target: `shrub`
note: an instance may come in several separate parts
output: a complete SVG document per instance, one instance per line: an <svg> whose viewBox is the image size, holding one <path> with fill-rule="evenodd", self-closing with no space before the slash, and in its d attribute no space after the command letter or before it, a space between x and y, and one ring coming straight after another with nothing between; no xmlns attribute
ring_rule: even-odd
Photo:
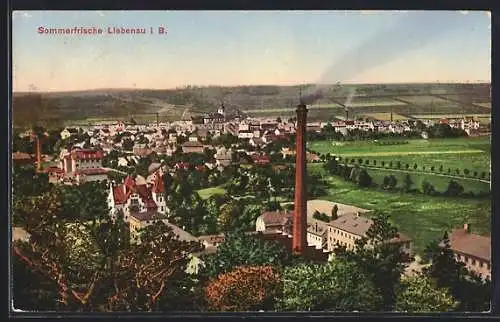
<svg viewBox="0 0 500 322"><path fill-rule="evenodd" d="M422 184L422 192L427 195L431 195L434 194L435 190L435 189L432 184L431 185L428 181L424 180Z"/></svg>
<svg viewBox="0 0 500 322"><path fill-rule="evenodd" d="M463 171L465 176L469 175L469 170L468 169L464 169Z"/></svg>
<svg viewBox="0 0 500 322"><path fill-rule="evenodd" d="M279 309L287 311L311 311L315 310L330 311L339 311L343 312L356 310L361 311L377 310L381 305L382 299L370 278L366 276L358 266L353 263L335 260L324 264L303 264L296 266L286 268L283 275L283 296L279 303Z"/></svg>
<svg viewBox="0 0 500 322"><path fill-rule="evenodd" d="M241 266L230 272L222 274L210 281L205 290L205 299L210 310L219 311L243 311L274 310L275 299L280 296L281 290L281 275L273 266Z"/></svg>
<svg viewBox="0 0 500 322"><path fill-rule="evenodd" d="M445 192L446 195L451 196L460 196L464 191L464 187L462 186L457 182L453 180L451 180L448 185L447 189Z"/></svg>
<svg viewBox="0 0 500 322"><path fill-rule="evenodd" d="M416 170L417 170L418 166L417 164L414 164L413 168Z"/></svg>

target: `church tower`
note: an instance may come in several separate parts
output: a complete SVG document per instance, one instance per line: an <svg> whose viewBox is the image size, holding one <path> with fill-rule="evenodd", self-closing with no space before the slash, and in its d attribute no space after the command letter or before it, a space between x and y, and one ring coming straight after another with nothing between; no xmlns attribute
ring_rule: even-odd
<svg viewBox="0 0 500 322"><path fill-rule="evenodd" d="M217 112L219 114L223 115L225 118L225 108L223 103L222 103Z"/></svg>
<svg viewBox="0 0 500 322"><path fill-rule="evenodd" d="M151 193L152 191L152 197L157 206L157 210L158 212L163 214L167 214L169 210L167 207L166 202L166 197L165 186L163 178L163 176L158 173L157 174L154 179L152 188Z"/></svg>

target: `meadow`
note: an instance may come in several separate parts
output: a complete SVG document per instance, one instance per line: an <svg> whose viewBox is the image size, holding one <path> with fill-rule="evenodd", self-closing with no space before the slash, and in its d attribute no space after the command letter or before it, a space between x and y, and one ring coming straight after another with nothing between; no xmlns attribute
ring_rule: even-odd
<svg viewBox="0 0 500 322"><path fill-rule="evenodd" d="M413 118L420 119L432 119L451 118L460 118L460 115L454 114L419 114L417 115L412 115ZM480 118L491 118L491 114L466 114L465 116L469 117Z"/></svg>
<svg viewBox="0 0 500 322"><path fill-rule="evenodd" d="M386 145L379 145L383 140L379 142L369 141L338 142L326 141L315 141L308 143L308 147L312 150L322 154L330 153L338 157L348 158L350 165L353 158L358 165L358 159L362 159L364 166L382 168L382 161L385 168L389 168L392 161L392 169L396 169L396 162L401 162L400 170L406 170L406 164L409 164L409 171L428 172L434 172L430 173L415 174L423 181L426 177L433 185L441 187L444 181L448 182L449 178L433 174L439 174L457 176L463 176L466 168L469 172L468 177L482 178L482 172L486 172L484 179L488 180L489 173L491 169L490 163L491 157L491 145L489 137L478 137L476 138L438 139L424 140L405 140L408 144ZM475 192L487 191L485 185L472 178L463 178L463 185L468 186ZM374 171L385 171L381 178L390 173L391 169L370 169L370 173ZM367 166L365 161L370 160ZM430 171L433 166L435 171ZM455 173L458 168L460 173ZM417 163L417 169L413 168Z"/></svg>
<svg viewBox="0 0 500 322"><path fill-rule="evenodd" d="M399 99L415 104L436 105L448 104L452 103L451 101L444 99L432 96L406 96L402 97L399 97Z"/></svg>
<svg viewBox="0 0 500 322"><path fill-rule="evenodd" d="M197 191L200 196L204 201L214 195L221 195L225 194L226 190L222 188L218 187L211 187L209 188L201 189Z"/></svg>
<svg viewBox="0 0 500 322"><path fill-rule="evenodd" d="M413 239L415 250L420 254L431 241L441 238L444 232L461 226L466 222L470 223L473 231L480 234L488 235L491 231L491 200L487 199L456 198L435 196L431 197L415 193L388 192L370 188L361 189L353 183L345 181L338 177L329 175L323 168L322 164L308 164L308 173L321 175L328 184L327 195L318 198L351 205L372 210L377 210L389 215L393 224L401 231Z"/></svg>
<svg viewBox="0 0 500 322"><path fill-rule="evenodd" d="M390 121L391 119L391 113L366 113L361 116L366 117L372 118L377 120L386 121ZM395 121L402 120L406 120L409 118L406 116L395 113L392 113L392 119Z"/></svg>

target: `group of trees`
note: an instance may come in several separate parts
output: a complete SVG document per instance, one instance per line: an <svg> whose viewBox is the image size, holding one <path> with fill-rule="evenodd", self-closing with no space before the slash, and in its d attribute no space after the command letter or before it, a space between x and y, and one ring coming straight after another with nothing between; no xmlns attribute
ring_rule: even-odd
<svg viewBox="0 0 500 322"><path fill-rule="evenodd" d="M389 175L384 177L382 183L379 184L379 187L384 190L394 190L398 189L404 192L420 192L427 195L436 196L440 195L453 197L462 196L474 196L473 192L466 192L463 186L455 180L450 180L446 189L441 192L437 191L433 185L429 181L425 180L422 183L420 189L414 188L414 184L409 173L406 173L401 184L401 189L397 188L398 181L395 175ZM347 164L343 164L336 160L335 157L328 157L324 167L330 175L336 175L346 180L352 181L363 187L368 187L376 184L372 182L371 178L367 170L361 167L356 164L352 166Z"/></svg>
<svg viewBox="0 0 500 322"><path fill-rule="evenodd" d="M18 171L16 198L25 198L15 206L19 224L30 234L29 242L14 242L14 306L26 310L112 311L247 310L303 310L364 311L391 310L414 311L437 310L448 311L460 309L475 311L487 306L489 284L472 275L456 262L449 248L429 248L427 253L433 264L421 275L401 280L401 276L410 259L397 245L386 242L397 236L397 231L384 215L376 214L366 237L358 241L353 251L339 245L330 263L313 263L293 256L277 242L264 241L244 233L245 229L241 222L253 220L262 212L261 208L238 201L228 196L214 196L204 202L195 194L187 192L189 183L181 177L166 177L166 181L173 222L193 229L212 226L216 231L222 223L225 230L225 240L214 253L202 255L203 264L197 276L185 272L192 255L201 251L201 244L178 240L169 227L159 222L143 229L140 244L130 244L128 227L119 215L116 221L108 220L104 187L93 185L61 188L49 185L44 177L36 178L37 184L29 188L21 182L30 175ZM337 209L331 215L336 217Z"/></svg>
<svg viewBox="0 0 500 322"><path fill-rule="evenodd" d="M409 171L415 170L433 173L440 173L459 176L479 178L482 179L489 179L490 174L486 172L472 171L468 169L455 169L447 168L446 173L444 166L440 165L439 167L433 166L428 166L416 164L412 164L404 163L398 160L390 161L373 160L358 158L348 158L336 157L330 154L320 154L320 162L326 162L334 157L339 162L344 161L345 164L376 167L397 169Z"/></svg>
<svg viewBox="0 0 500 322"><path fill-rule="evenodd" d="M351 167L346 164L342 164L336 161L335 158L331 158L324 165L326 170L332 175L337 175L347 180L355 182L360 187L370 187L373 183L371 177L365 169L357 166Z"/></svg>
<svg viewBox="0 0 500 322"><path fill-rule="evenodd" d="M349 250L338 245L334 255L328 263L309 262L301 258L285 256L284 250L277 245L251 238L250 236L230 236L220 245L215 254L207 258L207 264L203 270L205 302L208 310L225 311L271 310L284 311L392 311L415 312L457 311L461 310L476 311L487 310L489 303L489 281L481 280L466 270L462 264L456 262L446 241L443 248L429 246L427 253L433 260L423 272L410 275L403 274L412 258L400 248L398 244L387 242L398 236L398 232L389 222L387 216L376 214L373 225L365 237L357 241L355 249Z"/></svg>

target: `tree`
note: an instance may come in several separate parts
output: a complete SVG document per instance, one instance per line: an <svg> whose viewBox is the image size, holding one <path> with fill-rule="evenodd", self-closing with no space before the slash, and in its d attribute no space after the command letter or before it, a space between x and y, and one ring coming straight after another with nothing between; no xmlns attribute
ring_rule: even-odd
<svg viewBox="0 0 500 322"><path fill-rule="evenodd" d="M145 311L178 309L182 307L181 300L186 291L178 285L186 278L185 269L191 253L201 251L200 243L185 242L177 239L171 228L161 223L149 226L144 231L141 236L142 243L138 245L129 245L129 234L121 216L114 222L105 219L88 224L75 223L68 226L60 216L61 204L59 191L55 190L36 198L25 210L29 218L25 222L24 228L30 235L30 243L17 243L13 245L13 254L34 271L38 272L53 282L57 289L58 308L66 310L91 311Z"/></svg>
<svg viewBox="0 0 500 322"><path fill-rule="evenodd" d="M413 185L413 182L410 175L407 173L404 178L404 189L407 193L408 192L411 190L411 186Z"/></svg>
<svg viewBox="0 0 500 322"><path fill-rule="evenodd" d="M209 309L216 311L244 311L273 310L275 299L280 296L282 284L280 272L274 266L239 266L230 272L221 274L210 281L205 289L205 296Z"/></svg>
<svg viewBox="0 0 500 322"><path fill-rule="evenodd" d="M424 180L422 183L422 193L426 194L427 195L431 195L435 193L435 189L433 185L428 182L429 181Z"/></svg>
<svg viewBox="0 0 500 322"><path fill-rule="evenodd" d="M235 200L231 200L229 203L223 204L220 208L219 221L219 225L222 231L230 231L234 227L238 217L242 213L242 208L240 204Z"/></svg>
<svg viewBox="0 0 500 322"><path fill-rule="evenodd" d="M222 273L229 272L242 265L258 266L263 265L281 266L291 261L291 256L283 246L271 241L264 241L253 236L247 236L240 232L226 234L225 241L218 246L215 254L208 255L205 259L205 266L201 271L201 275L212 278Z"/></svg>
<svg viewBox="0 0 500 322"><path fill-rule="evenodd" d="M365 169L361 169L360 173L359 171L358 186L363 187L369 187L372 183L372 178L370 177Z"/></svg>
<svg viewBox="0 0 500 322"><path fill-rule="evenodd" d="M127 138L122 141L122 146L123 150L128 151L132 151L134 144L134 143L131 139Z"/></svg>
<svg viewBox="0 0 500 322"><path fill-rule="evenodd" d="M340 311L345 312L357 310L358 311L369 311L378 309L382 301L381 297L369 276L364 273L356 264L339 260L335 260L324 264L301 264L297 266L286 267L283 274L283 296L278 305L280 310L291 311Z"/></svg>
<svg viewBox="0 0 500 322"><path fill-rule="evenodd" d="M444 233L443 238L428 245L425 250L425 259L430 261L431 265L423 270L424 275L434 280L439 288L448 288L455 299L459 302L457 310L476 312L486 311L490 309L491 291L491 281L482 279L475 274L467 270L464 263L457 261L450 245L450 241L447 233Z"/></svg>
<svg viewBox="0 0 500 322"><path fill-rule="evenodd" d="M444 170L443 165L440 165L439 170L439 171L441 174Z"/></svg>
<svg viewBox="0 0 500 322"><path fill-rule="evenodd" d="M334 205L332 209L331 216L331 220L336 220L338 217L338 208L337 204L334 204Z"/></svg>
<svg viewBox="0 0 500 322"><path fill-rule="evenodd" d="M313 218L321 221L328 222L330 221L330 217L324 213L320 213L320 212L316 210L313 214Z"/></svg>
<svg viewBox="0 0 500 322"><path fill-rule="evenodd" d="M461 195L464 191L464 187L457 182L453 180L452 179L449 183L447 188L445 192L445 195L450 196L457 196Z"/></svg>
<svg viewBox="0 0 500 322"><path fill-rule="evenodd" d="M410 312L445 312L455 310L458 304L451 295L448 289L438 287L433 280L425 276L418 275L411 277L407 277L403 279L399 287L394 309L395 311Z"/></svg>
<svg viewBox="0 0 500 322"><path fill-rule="evenodd" d="M396 228L390 224L387 215L379 213L374 213L373 222L366 234L366 236L359 239L355 242L355 249L349 250L344 246L337 247L335 250L336 257L340 260L346 260L354 263L371 278L376 288L383 298L383 303L380 309L385 310L391 310L395 302L396 294L396 287L405 268L411 260L410 256L402 250L399 244L390 242L399 236Z"/></svg>
<svg viewBox="0 0 500 322"><path fill-rule="evenodd" d="M418 166L417 164L413 164L415 165L413 166L414 170L417 170Z"/></svg>
<svg viewBox="0 0 500 322"><path fill-rule="evenodd" d="M470 172L468 169L464 169L463 171L465 176L468 176Z"/></svg>

